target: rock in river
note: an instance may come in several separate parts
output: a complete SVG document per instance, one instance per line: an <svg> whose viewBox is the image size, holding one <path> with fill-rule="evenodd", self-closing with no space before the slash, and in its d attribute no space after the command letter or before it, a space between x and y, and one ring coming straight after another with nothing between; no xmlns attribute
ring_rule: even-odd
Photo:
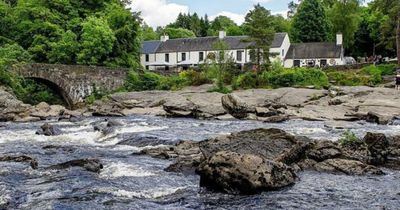
<svg viewBox="0 0 400 210"><path fill-rule="evenodd" d="M22 155L18 156L6 156L0 157L0 161L7 162L25 162L29 163L32 169L36 169L38 168L38 164L37 160L31 157L25 155Z"/></svg>
<svg viewBox="0 0 400 210"><path fill-rule="evenodd" d="M73 160L62 163L48 167L47 169L53 170L57 170L66 169L73 167L80 167L85 169L88 171L92 172L99 173L102 168L103 170L103 166L99 159L79 159L77 160Z"/></svg>
<svg viewBox="0 0 400 210"><path fill-rule="evenodd" d="M254 113L255 112L255 108L253 109L251 108L243 101L237 96L234 94L227 94L229 95L222 96L221 100L222 102L223 108L230 114L236 118L241 119L247 118L249 113L252 112Z"/></svg>
<svg viewBox="0 0 400 210"><path fill-rule="evenodd" d="M359 161L342 159L329 159L322 162L318 163L313 167L315 167L317 171L334 173L350 175L384 175L383 171L378 168L374 166L368 165Z"/></svg>
<svg viewBox="0 0 400 210"><path fill-rule="evenodd" d="M49 123L45 123L45 124L41 126L40 131L39 129L36 133L37 135L54 136L61 135L61 130L54 126L55 125L50 125Z"/></svg>
<svg viewBox="0 0 400 210"><path fill-rule="evenodd" d="M217 153L201 164L197 172L201 177L200 182L200 186L215 190L233 194L253 194L261 191L278 189L292 184L295 182L296 176L291 168L282 163L272 161L255 155L247 154L240 154L232 152L222 151Z"/></svg>

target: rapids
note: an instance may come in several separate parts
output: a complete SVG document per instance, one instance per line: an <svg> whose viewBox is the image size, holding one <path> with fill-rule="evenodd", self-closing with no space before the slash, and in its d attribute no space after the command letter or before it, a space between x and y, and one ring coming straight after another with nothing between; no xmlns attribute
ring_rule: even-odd
<svg viewBox="0 0 400 210"><path fill-rule="evenodd" d="M308 171L300 173L300 180L293 186L273 192L267 192L251 196L234 196L210 192L198 186L199 177L195 175L187 175L165 172L164 170L173 160L162 160L144 156L131 155L143 148L176 143L180 140L194 140L199 141L211 137L237 131L263 127L267 128L272 127L283 129L295 135L304 135L314 139L324 139L337 140L343 132L343 128L350 129L358 135L363 136L367 131L384 133L388 135L400 135L400 126L387 126L375 125L363 122L353 122L338 126L331 126L332 123L295 120L279 124L268 124L250 121L202 121L190 119L174 119L138 116L115 119L125 123L112 134L105 136L93 130L93 123L105 118L89 118L77 123L48 121L60 128L64 134L50 137L35 135L36 130L45 122L27 123L0 123L0 155L26 155L38 159L40 169L34 170L27 163L0 162L0 209L170 209L400 209L400 172L384 169L387 175L378 177L357 177L326 174ZM47 170L46 167L70 160L96 157L105 165L99 174L86 171L80 168L73 168L65 170Z"/></svg>

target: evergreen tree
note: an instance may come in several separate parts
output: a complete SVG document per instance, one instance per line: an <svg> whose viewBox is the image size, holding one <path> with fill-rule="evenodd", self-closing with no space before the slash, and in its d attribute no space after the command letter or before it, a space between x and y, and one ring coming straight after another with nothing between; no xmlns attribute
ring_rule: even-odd
<svg viewBox="0 0 400 210"><path fill-rule="evenodd" d="M296 14L293 19L291 32L293 41L296 42L317 42L328 41L329 27L324 8L321 4L319 0L304 0L300 5L298 9Z"/></svg>
<svg viewBox="0 0 400 210"><path fill-rule="evenodd" d="M254 60L253 60L258 66L259 72L262 68L262 64L269 64L269 50L272 42L274 38L275 31L273 25L273 18L269 10L266 9L259 4L257 4L246 16L244 26L249 36L247 42L253 42L254 44L252 48L252 52Z"/></svg>

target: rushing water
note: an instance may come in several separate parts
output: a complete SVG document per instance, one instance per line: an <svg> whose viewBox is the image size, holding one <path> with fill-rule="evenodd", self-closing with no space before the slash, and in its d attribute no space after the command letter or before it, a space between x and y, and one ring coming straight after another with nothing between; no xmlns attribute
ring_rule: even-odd
<svg viewBox="0 0 400 210"><path fill-rule="evenodd" d="M0 162L0 209L171 209L400 209L400 172L387 170L385 176L358 177L311 172L300 173L300 180L293 186L274 192L267 192L251 196L233 196L210 192L198 186L199 176L164 172L164 168L171 164L171 160L160 160L145 156L131 155L145 146L154 146L158 144L171 144L180 140L201 140L211 137L236 131L262 127L272 127L281 128L293 134L308 136L315 139L326 139L337 140L343 131L322 122L290 121L282 124L267 124L249 121L201 121L189 119L169 119L153 117L132 117L117 119L126 124L107 137L93 130L93 122L104 120L100 118L90 118L78 123L52 122L61 128L63 135L52 137L39 136L34 133L44 122L22 124L8 123L0 124L0 155L26 155L36 158L39 163L39 169L33 170L25 163ZM75 168L64 170L46 170L45 167L70 160L84 158L99 158L106 167L98 174L86 171L80 168ZM382 126L355 122L340 126L351 129L360 137L367 131L381 132L391 135L400 135L400 126ZM134 140L147 139L147 145Z"/></svg>

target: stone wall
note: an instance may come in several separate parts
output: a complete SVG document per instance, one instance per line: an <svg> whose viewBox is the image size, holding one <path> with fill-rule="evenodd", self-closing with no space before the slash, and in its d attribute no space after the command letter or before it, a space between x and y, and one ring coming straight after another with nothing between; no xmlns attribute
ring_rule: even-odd
<svg viewBox="0 0 400 210"><path fill-rule="evenodd" d="M83 103L85 98L93 93L94 90L102 92L110 92L123 86L128 70L124 68L111 68L95 66L69 65L51 64L27 64L22 66L16 67L18 72L24 77L38 80L43 82L51 87L60 93L71 108L79 106L79 104Z"/></svg>

